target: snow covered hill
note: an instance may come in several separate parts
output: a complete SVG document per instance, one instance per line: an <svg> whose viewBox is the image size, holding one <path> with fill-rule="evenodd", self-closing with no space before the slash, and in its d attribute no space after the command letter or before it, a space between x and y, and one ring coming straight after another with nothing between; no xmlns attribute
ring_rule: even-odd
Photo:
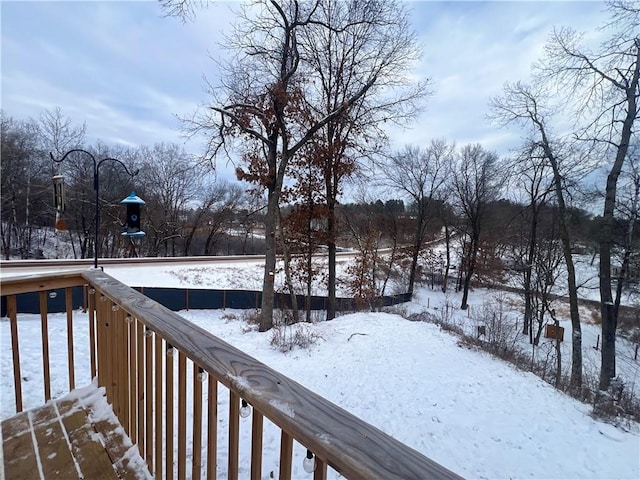
<svg viewBox="0 0 640 480"><path fill-rule="evenodd" d="M589 415L590 407L562 394L532 374L522 372L490 355L464 347L457 337L430 323L410 322L397 315L384 313L358 313L304 327L317 341L307 349L296 349L283 353L272 348L270 344L273 332L259 333L243 320L244 311L181 311L188 319L301 383L463 476L469 478L538 478L542 479L595 478L640 478L640 436L595 419ZM23 371L27 407L42 403L39 350L31 339L39 337L39 316L22 315L19 322L22 358L29 371ZM66 360L65 315L53 315L50 320L54 392L64 392L66 387ZM9 355L2 355L0 394L3 417L11 413L12 375ZM265 427L264 472L277 472L279 438L276 429ZM88 357L78 352L76 358L79 385L87 383ZM9 352L9 323L3 320L0 324L0 346L3 352ZM75 334L80 342L87 333L82 329L84 313L76 312ZM294 461L294 478L309 478L302 468L301 450ZM250 438L250 419L242 419L242 438ZM249 448L241 448L240 465L249 465ZM228 412L228 396L221 393L219 412ZM221 458L225 458L225 440L219 439ZM220 462L218 474L225 478L225 462ZM240 477L249 476L246 467Z"/></svg>

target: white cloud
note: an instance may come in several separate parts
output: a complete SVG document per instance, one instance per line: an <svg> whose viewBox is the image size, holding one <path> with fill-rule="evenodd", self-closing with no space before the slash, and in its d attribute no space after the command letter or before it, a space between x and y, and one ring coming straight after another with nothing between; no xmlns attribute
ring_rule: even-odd
<svg viewBox="0 0 640 480"><path fill-rule="evenodd" d="M18 117L37 117L42 110L56 106L78 123L87 122L91 138L128 144L150 144L161 141L184 142L176 115L187 116L205 99L203 74L213 83L218 69L208 56L217 57L225 53L220 44L234 20L232 11L238 8L238 2L218 2L198 12L194 21L183 23L175 18L164 18L157 2L2 2L2 107L8 114ZM604 19L601 2L539 2L411 2L412 20L423 45L424 57L414 73L415 78L432 78L435 95L429 98L426 111L409 130L393 129L394 145L427 143L431 138L442 137L460 143L479 142L504 154L518 143L519 133L499 130L485 119L489 97L499 94L505 81L527 80L531 63L541 56L544 43L552 25L572 25L578 30L594 30ZM195 140L187 143L189 151L198 153L200 146ZM230 170L222 161L222 175L231 176Z"/></svg>

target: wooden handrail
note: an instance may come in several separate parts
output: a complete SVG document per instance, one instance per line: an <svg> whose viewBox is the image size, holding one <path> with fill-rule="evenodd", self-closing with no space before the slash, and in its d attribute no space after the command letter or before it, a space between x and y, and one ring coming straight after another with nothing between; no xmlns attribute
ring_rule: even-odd
<svg viewBox="0 0 640 480"><path fill-rule="evenodd" d="M76 270L57 273L41 274L19 276L4 278L0 279L1 285L1 296L15 295L22 293L36 292L85 285L86 281L82 277L83 270Z"/></svg>
<svg viewBox="0 0 640 480"><path fill-rule="evenodd" d="M351 479L391 479L460 478L452 472L299 384L267 366L135 290L99 270L86 270L0 279L3 296L7 296L7 310L11 323L16 409L22 410L21 379L17 324L16 297L19 293L39 292L43 340L44 398L50 396L50 382L48 378L48 328L46 290L65 289L67 316L67 346L69 350L69 389L74 385L73 349L89 349L91 358L90 373L106 391L107 396L129 437L137 445L151 472L159 478L187 478L187 462L191 467L190 474L198 476L202 460L208 478L215 478L217 465L225 461L217 458L217 436L218 412L218 382L229 388L228 478L238 478L238 455L240 398L253 406L253 420L251 430L251 478L261 478L263 418L267 418L281 430L280 479L292 478L292 448L294 440L315 454L316 466L313 479L326 479L327 465ZM89 324L89 345L73 345L71 287L86 285L85 306ZM199 451L186 458L187 422L192 423L193 447ZM203 390L197 377L200 369L207 372L207 404L202 403ZM187 406L186 383L188 378L193 382L193 393ZM203 433L207 443L206 459L199 456ZM176 371L172 357L166 354L178 350ZM192 407L192 416L187 418L187 407ZM206 415L207 431L202 427Z"/></svg>
<svg viewBox="0 0 640 480"><path fill-rule="evenodd" d="M452 472L362 420L199 327L99 270L86 270L81 273L82 277L103 295L141 322L231 390L251 404L258 412L268 418L288 435L300 442L322 460L347 478L360 479L390 479L461 478Z"/></svg>

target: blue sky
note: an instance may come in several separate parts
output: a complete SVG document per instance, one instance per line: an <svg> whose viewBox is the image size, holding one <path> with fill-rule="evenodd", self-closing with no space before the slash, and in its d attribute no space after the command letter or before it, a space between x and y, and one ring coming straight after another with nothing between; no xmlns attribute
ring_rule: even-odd
<svg viewBox="0 0 640 480"><path fill-rule="evenodd" d="M111 143L150 145L162 141L184 142L186 150L198 154L202 149L197 141L184 139L178 118L191 114L206 98L204 76L215 85L217 76L216 65L209 57L219 57L223 31L230 25L237 2L217 2L209 8L199 11L194 21L184 23L177 19L164 17L160 5L154 1L55 1L39 2L2 0L1 5L1 98L3 111L17 118L37 117L43 110L58 107L77 123L87 122L89 142L99 139ZM468 2L406 2L412 10L412 19L425 55L413 74L418 78L431 77L434 95L428 99L425 113L407 130L392 131L393 142L398 148L407 143L426 144L433 138L443 137L461 144L477 142L502 154L517 146L519 133L491 126L485 118L489 97L499 94L505 81L528 80L531 64L539 57L552 26L571 26L577 30L595 32L605 19L604 4L598 1Z"/></svg>

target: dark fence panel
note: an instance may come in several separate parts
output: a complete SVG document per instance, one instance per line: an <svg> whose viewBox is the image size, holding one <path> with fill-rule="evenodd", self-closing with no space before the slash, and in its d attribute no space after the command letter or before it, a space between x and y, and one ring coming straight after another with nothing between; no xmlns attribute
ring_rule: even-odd
<svg viewBox="0 0 640 480"><path fill-rule="evenodd" d="M157 302L174 311L183 310L187 308L187 289L157 288L145 288L142 291L144 295Z"/></svg>
<svg viewBox="0 0 640 480"><path fill-rule="evenodd" d="M225 294L227 295L230 293L220 290L188 290L189 305L188 306L189 309L220 309L225 308Z"/></svg>
<svg viewBox="0 0 640 480"><path fill-rule="evenodd" d="M36 314L40 313L39 298L39 292L28 293L16 295L16 301L17 311L21 313L31 313ZM48 290L47 293L47 310L51 313L57 313L66 311L65 288ZM77 287L72 287L72 304L74 309L83 308L83 287ZM6 302L6 296L2 296L0 307L0 316L6 317L7 313Z"/></svg>
<svg viewBox="0 0 640 480"><path fill-rule="evenodd" d="M223 308L238 309L251 309L260 307L262 294L260 291L241 290L214 290L135 287L136 289L153 300L174 311L189 309L219 309ZM411 295L406 293L397 295L379 297L369 302L361 301L351 298L336 298L336 311L354 311L371 307L389 306L410 301ZM39 294L35 292L17 295L17 307L19 313L39 313ZM57 289L47 293L55 292L54 298L48 297L48 312L53 313L65 312L65 294L64 289ZM275 299L275 308L291 308L291 298L289 294L277 293ZM326 310L327 297L317 296L311 296L310 301L311 310ZM83 287L73 287L73 305L75 309L83 307ZM298 308L304 309L306 305L306 297L302 295L297 295ZM2 295L1 310L1 316L6 317L6 297Z"/></svg>
<svg viewBox="0 0 640 480"><path fill-rule="evenodd" d="M238 290L234 290L230 291L226 291L226 308L239 309L249 309L258 308L261 303L261 292L256 291Z"/></svg>

